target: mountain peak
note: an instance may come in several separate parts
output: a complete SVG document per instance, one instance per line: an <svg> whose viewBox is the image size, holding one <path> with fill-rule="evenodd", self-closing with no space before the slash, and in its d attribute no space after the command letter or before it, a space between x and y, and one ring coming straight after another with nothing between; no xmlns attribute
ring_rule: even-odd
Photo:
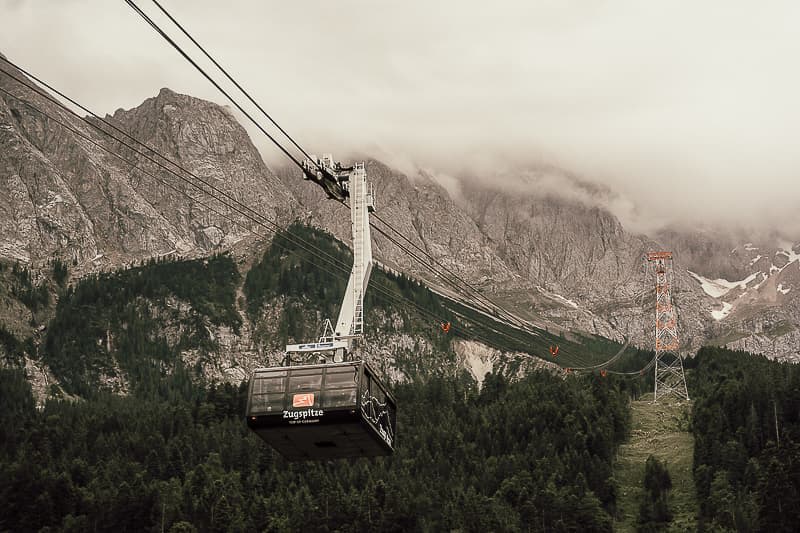
<svg viewBox="0 0 800 533"><path fill-rule="evenodd" d="M0 184L0 199L11 198L8 212L15 214L0 221L0 256L23 259L32 264L45 264L55 256L73 263L80 272L174 252L187 257L229 247L250 234L250 222L245 217L228 215L200 194L197 179L156 170L141 149L130 150L119 158L120 147L90 128L84 128L85 135L95 137L91 147L69 130L59 130L44 122L36 112L14 114L14 104L0 96L0 124L4 124L2 146L16 148L0 150L0 167L18 169ZM272 176L244 129L227 110L216 104L164 89L131 110L119 109L108 119L132 137L181 165L190 175L214 184L218 194L247 199L250 207L271 220L285 220L292 204L288 190ZM35 93L25 95L38 106L57 114L58 110Z"/></svg>
<svg viewBox="0 0 800 533"><path fill-rule="evenodd" d="M173 98L179 94L166 87L162 87L164 88L161 88L158 94L157 98Z"/></svg>

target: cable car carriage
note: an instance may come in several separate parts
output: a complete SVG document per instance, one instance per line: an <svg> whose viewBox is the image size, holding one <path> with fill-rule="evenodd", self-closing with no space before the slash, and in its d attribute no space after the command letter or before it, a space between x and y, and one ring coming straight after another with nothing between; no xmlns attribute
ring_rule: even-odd
<svg viewBox="0 0 800 533"><path fill-rule="evenodd" d="M396 401L373 369L366 361L326 362L322 363L257 369L250 382L247 411L247 424L255 433L289 460L332 459L389 455L393 452L396 417ZM309 352L318 353L329 346L328 352L334 352L333 345L345 345L344 341L324 342L287 346L287 354Z"/></svg>
<svg viewBox="0 0 800 533"><path fill-rule="evenodd" d="M319 460L389 455L394 451L396 418L396 402L374 368L362 360L347 360L355 341L363 336L363 298L373 265L369 221L369 213L374 209L371 194L367 189L366 174L363 163L346 168L334 162L332 156L326 155L323 159L303 162L309 166L322 166L327 175L336 175L336 195L349 198L353 236L353 264L335 330L327 320L322 336L316 343L295 344L286 346L286 366L255 369L250 381L246 417L248 427L289 460ZM295 359L303 359L303 364L293 365ZM346 170L348 175L340 176Z"/></svg>

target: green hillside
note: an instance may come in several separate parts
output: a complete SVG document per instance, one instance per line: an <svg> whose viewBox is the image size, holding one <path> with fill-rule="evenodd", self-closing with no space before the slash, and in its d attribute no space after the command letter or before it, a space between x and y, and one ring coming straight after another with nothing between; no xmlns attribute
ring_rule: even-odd
<svg viewBox="0 0 800 533"><path fill-rule="evenodd" d="M66 282L67 266L59 260L55 260L44 270L36 275L24 265L0 260L0 364L4 362L12 366L21 364L25 357L36 357L36 344L40 339L42 329L52 317L56 292L62 289Z"/></svg>
<svg viewBox="0 0 800 533"><path fill-rule="evenodd" d="M102 388L114 388L113 384L126 379L131 389L156 393L165 379L174 379L185 383L189 377L180 357L181 350L194 348L211 354L217 347L206 326L227 326L236 331L242 322L235 306L235 292L240 280L240 275L232 258L224 254L190 261L151 261L142 266L83 278L64 292L58 302L41 348L42 356L66 392L89 398Z"/></svg>
<svg viewBox="0 0 800 533"><path fill-rule="evenodd" d="M365 299L366 331L396 327L385 321L379 322L380 312L399 314L402 331L426 337L446 348L448 339L463 338L487 343L504 351L522 352L566 368L590 367L606 362L621 350L622 344L597 336L585 334L559 335L540 328L530 327L522 330L453 299L441 296L414 280L376 268L373 272ZM275 237L272 245L247 274L244 284L248 315L255 320L261 305L277 297L285 298L276 345L312 338L319 333L318 324L308 320L309 310L316 311L315 316L335 317L346 285L352 254L348 248L323 231L296 223L284 233ZM652 357L652 353L629 349L614 364L613 369L623 371L641 369ZM439 329L440 323L451 322L449 336L441 336ZM510 363L511 371L516 371L525 361L517 360ZM558 356L551 355L551 347L559 347ZM317 250L311 250L307 243L313 245Z"/></svg>
<svg viewBox="0 0 800 533"><path fill-rule="evenodd" d="M523 531L533 528L610 530L617 503L610 468L617 446L627 435L629 382L583 374L566 378L539 371L521 377L516 359L486 377L481 391L469 373L453 364L452 339L476 329L506 346L511 334L532 352L559 341L567 353L571 343L600 358L618 347L601 339L562 339L542 330L523 335L438 295L411 279L376 270L366 303L368 328L426 339L434 354L397 357L398 364L413 367L414 381L390 384L399 404L397 453L389 459L322 464L287 464L247 430L243 422L244 386L212 384L203 379L202 359L192 368L183 363L180 352L191 348L213 359L219 347L211 331L222 326L236 332L241 326L240 310L252 321L260 342L279 344L316 335L320 317L335 314L346 277L316 266L308 252L295 244L298 236L349 263L349 250L319 230L295 224L275 241L243 277L230 255L190 261L152 261L134 268L88 277L58 291L60 295L37 351L67 393L83 400L60 400L57 394L37 410L23 371L11 368L0 370L1 413L0 500L5 504L0 530L146 530L200 531L395 530ZM271 306L282 310L276 321L266 323L262 313ZM452 321L453 335L442 334L439 320ZM19 351L17 337L6 342Z"/></svg>
<svg viewBox="0 0 800 533"><path fill-rule="evenodd" d="M37 278L16 265L1 271L5 301L28 311L24 322L3 319L0 337L5 367L0 370L0 531L170 530L175 531L500 531L639 530L645 462L651 454L663 460L672 484L666 498L672 531L702 528L712 530L793 531L799 505L798 367L708 347L686 363L693 403L690 426L688 413L638 399L652 384L652 375L637 374L653 354L628 348L603 377L596 370L562 375L530 370L525 357L504 356L479 389L469 373L457 365L451 342L455 338L476 339L568 366L607 361L621 346L601 338L533 329L523 332L460 303L437 295L412 279L376 270L366 303L369 336L399 334L425 341L431 353L394 353L397 366L414 380L388 383L398 400L398 445L393 458L317 464L287 464L247 430L243 420L245 384L209 384L203 366L220 354L215 330L239 331L243 315L252 323L254 342L276 346L315 337L322 316L335 316L347 270L323 269L295 238L301 237L347 266L348 248L317 229L294 225L274 242L245 274L227 254L191 261L153 261L130 269L88 277L66 287L66 271ZM61 400L57 388L42 408L37 408L21 364L23 355L45 361L71 400ZM185 349L201 355L192 366L181 359ZM453 324L447 335L438 326L445 320ZM548 352L553 344L561 350L557 357Z"/></svg>

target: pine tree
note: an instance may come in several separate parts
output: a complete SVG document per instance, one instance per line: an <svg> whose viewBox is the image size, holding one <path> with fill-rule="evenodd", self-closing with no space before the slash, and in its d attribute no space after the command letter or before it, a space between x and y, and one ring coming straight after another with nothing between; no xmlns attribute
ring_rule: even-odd
<svg viewBox="0 0 800 533"><path fill-rule="evenodd" d="M639 512L638 531L656 531L665 527L673 519L668 504L668 498L672 485L671 478L665 464L651 454L646 461L643 482L644 492Z"/></svg>

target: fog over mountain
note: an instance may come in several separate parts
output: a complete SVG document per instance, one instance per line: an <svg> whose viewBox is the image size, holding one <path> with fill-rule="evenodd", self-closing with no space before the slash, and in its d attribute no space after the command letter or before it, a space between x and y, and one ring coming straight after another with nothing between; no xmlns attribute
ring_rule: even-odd
<svg viewBox="0 0 800 533"><path fill-rule="evenodd" d="M404 162L426 170L451 190L464 177L518 187L519 174L542 174L532 169L562 169L530 185L578 196L588 194L571 179L561 184L558 175L573 175L608 192L590 197L613 211L629 229L647 231L659 226L709 224L776 231L796 241L800 226L795 216L800 162L796 128L800 121L800 76L792 65L800 49L800 37L795 30L800 6L793 2L675 2L656 4L629 0L597 3L542 1L496 5L455 2L413 2L382 3L348 0L337 2L169 2L171 10L310 152L362 151L402 168ZM0 50L99 112L134 107L161 86L226 104L221 96L121 2L82 1L36 2L0 0ZM253 139L270 163L279 164L280 158L259 133ZM162 23L153 5L142 1L142 7Z"/></svg>

